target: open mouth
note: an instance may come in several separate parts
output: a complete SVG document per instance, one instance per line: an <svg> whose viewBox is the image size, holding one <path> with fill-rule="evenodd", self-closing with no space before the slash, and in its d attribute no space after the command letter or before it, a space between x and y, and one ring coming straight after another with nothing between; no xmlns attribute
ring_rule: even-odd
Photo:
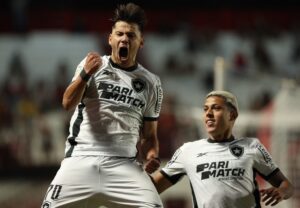
<svg viewBox="0 0 300 208"><path fill-rule="evenodd" d="M214 121L212 120L207 120L206 123L207 126L210 127L214 126Z"/></svg>
<svg viewBox="0 0 300 208"><path fill-rule="evenodd" d="M119 54L120 58L127 58L128 54L128 48L124 47L121 47L119 50Z"/></svg>

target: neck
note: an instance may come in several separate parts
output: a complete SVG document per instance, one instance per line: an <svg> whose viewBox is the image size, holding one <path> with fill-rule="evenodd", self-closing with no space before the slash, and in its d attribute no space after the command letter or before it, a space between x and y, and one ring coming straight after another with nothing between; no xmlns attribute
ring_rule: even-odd
<svg viewBox="0 0 300 208"><path fill-rule="evenodd" d="M116 64L120 66L122 68L129 68L135 66L137 64L135 60L132 60L128 59L124 61L120 60L118 60L112 53L111 58L111 60Z"/></svg>
<svg viewBox="0 0 300 208"><path fill-rule="evenodd" d="M226 131L220 134L211 134L210 133L209 138L212 140L216 142L225 142L230 141L235 138L233 136L231 130L232 129L227 129Z"/></svg>
<svg viewBox="0 0 300 208"><path fill-rule="evenodd" d="M121 65L113 60L112 56L109 60L111 64L113 67L128 71L132 71L136 69L138 65L137 63L134 64L127 67L128 66Z"/></svg>
<svg viewBox="0 0 300 208"><path fill-rule="evenodd" d="M228 136L230 137L216 137L210 136L208 140L209 142L213 143L217 143L230 142L234 140L235 139L233 135Z"/></svg>

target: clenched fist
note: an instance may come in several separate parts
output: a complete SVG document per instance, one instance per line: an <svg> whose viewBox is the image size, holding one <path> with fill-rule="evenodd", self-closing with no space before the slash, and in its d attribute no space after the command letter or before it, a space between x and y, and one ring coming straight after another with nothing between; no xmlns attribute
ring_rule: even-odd
<svg viewBox="0 0 300 208"><path fill-rule="evenodd" d="M87 54L86 63L85 61L84 69L86 73L86 74L91 75L92 75L98 70L101 65L102 67L102 61L101 57L98 53L94 52L91 52Z"/></svg>

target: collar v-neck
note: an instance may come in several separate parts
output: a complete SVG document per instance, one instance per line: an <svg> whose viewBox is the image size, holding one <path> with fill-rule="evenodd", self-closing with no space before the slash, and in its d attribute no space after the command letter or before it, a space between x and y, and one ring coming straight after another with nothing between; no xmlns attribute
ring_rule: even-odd
<svg viewBox="0 0 300 208"><path fill-rule="evenodd" d="M121 66L113 62L113 61L110 56L109 60L110 64L114 67L125 71L129 71L130 72L135 70L136 68L137 70L138 65L136 62L133 66L126 68Z"/></svg>

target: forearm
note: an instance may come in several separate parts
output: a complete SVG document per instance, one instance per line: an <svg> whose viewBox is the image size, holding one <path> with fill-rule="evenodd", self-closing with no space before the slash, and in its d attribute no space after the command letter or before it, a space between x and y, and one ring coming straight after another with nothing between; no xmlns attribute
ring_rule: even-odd
<svg viewBox="0 0 300 208"><path fill-rule="evenodd" d="M143 154L144 154L146 159L148 160L151 158L157 158L159 155L159 142L157 136L157 121L153 121L149 122L144 122L142 134L141 147Z"/></svg>
<svg viewBox="0 0 300 208"><path fill-rule="evenodd" d="M86 83L79 75L76 80L69 85L65 91L63 96L63 100L62 104L65 109L68 110L75 108L81 100L86 87Z"/></svg>
<svg viewBox="0 0 300 208"><path fill-rule="evenodd" d="M284 180L280 185L278 188L279 192L282 194L282 198L285 199L286 199L290 198L293 194L294 190L292 185L288 182L290 181Z"/></svg>
<svg viewBox="0 0 300 208"><path fill-rule="evenodd" d="M72 109L77 106L82 99L86 86L86 84L91 77L99 68L102 64L102 60L99 54L95 52L91 52L87 54L87 55L83 69L77 77L76 80L69 85L64 94L62 104L65 109L68 110Z"/></svg>
<svg viewBox="0 0 300 208"><path fill-rule="evenodd" d="M142 150L144 154L146 159L148 160L152 158L158 158L159 154L159 144L157 138L150 138L146 139L143 139L142 146Z"/></svg>
<svg viewBox="0 0 300 208"><path fill-rule="evenodd" d="M152 177L152 180L159 194L163 192L167 189L173 185L167 178L162 175L160 171L156 171L151 177Z"/></svg>

